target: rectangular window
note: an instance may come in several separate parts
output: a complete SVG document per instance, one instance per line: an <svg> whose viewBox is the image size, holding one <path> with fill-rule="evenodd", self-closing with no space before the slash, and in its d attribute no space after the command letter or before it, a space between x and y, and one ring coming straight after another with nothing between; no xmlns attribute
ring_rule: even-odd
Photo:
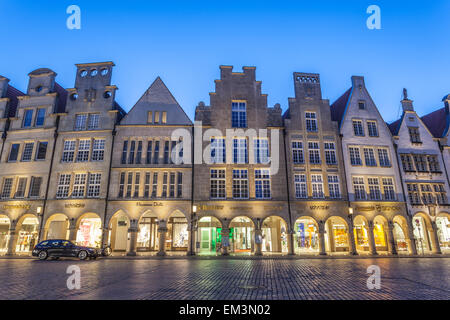
<svg viewBox="0 0 450 320"><path fill-rule="evenodd" d="M42 177L34 177L32 176L31 178L29 194L29 197L34 198L36 198L40 196L40 190L42 182Z"/></svg>
<svg viewBox="0 0 450 320"><path fill-rule="evenodd" d="M78 114L77 116L76 114L75 127L74 129L77 131L86 130L86 126L87 122L88 114Z"/></svg>
<svg viewBox="0 0 450 320"><path fill-rule="evenodd" d="M175 179L176 177L174 172L172 172L170 173L169 182L169 196L170 198L174 198L175 196Z"/></svg>
<svg viewBox="0 0 450 320"><path fill-rule="evenodd" d="M224 199L226 198L225 187L225 170L212 169L210 172L210 197L213 199Z"/></svg>
<svg viewBox="0 0 450 320"><path fill-rule="evenodd" d="M309 142L308 145L309 156L309 160L311 164L321 164L320 153L319 143L317 142Z"/></svg>
<svg viewBox="0 0 450 320"><path fill-rule="evenodd" d="M152 146L152 142L154 141L149 140L151 141L148 141L147 145L147 149L146 164L151 164L152 162L152 151L153 153Z"/></svg>
<svg viewBox="0 0 450 320"><path fill-rule="evenodd" d="M157 125L158 124L160 120L160 116L159 111L155 111L155 114L154 121Z"/></svg>
<svg viewBox="0 0 450 320"><path fill-rule="evenodd" d="M339 178L338 175L329 175L328 178L328 183L330 199L331 198L337 199L341 197L340 192Z"/></svg>
<svg viewBox="0 0 450 320"><path fill-rule="evenodd" d="M365 165L367 166L376 167L377 165L374 153L374 150L371 148L364 148Z"/></svg>
<svg viewBox="0 0 450 320"><path fill-rule="evenodd" d="M10 198L11 196L13 182L13 178L4 178L3 181L2 194L2 198L5 199Z"/></svg>
<svg viewBox="0 0 450 320"><path fill-rule="evenodd" d="M23 126L24 128L31 127L33 114L33 110L31 109L29 109L24 111L24 115Z"/></svg>
<svg viewBox="0 0 450 320"><path fill-rule="evenodd" d="M133 173L131 172L129 172L127 176L127 185L126 194L126 198L131 198L132 190L133 177Z"/></svg>
<svg viewBox="0 0 450 320"><path fill-rule="evenodd" d="M99 173L93 173L95 174L90 173L89 176L89 183L88 188L87 197L91 198L94 197L99 197L100 193L101 179L101 174Z"/></svg>
<svg viewBox="0 0 450 320"><path fill-rule="evenodd" d="M167 113L168 112L164 111L162 113L162 123L165 124L167 123Z"/></svg>
<svg viewBox="0 0 450 320"><path fill-rule="evenodd" d="M379 179L377 178L368 178L369 192L369 199L372 200L381 200L381 195L379 183Z"/></svg>
<svg viewBox="0 0 450 320"><path fill-rule="evenodd" d="M390 167L391 165L388 153L388 149L378 149L378 153L379 163L381 167Z"/></svg>
<svg viewBox="0 0 450 320"><path fill-rule="evenodd" d="M211 163L222 164L226 162L225 142L225 138L217 138L213 137L215 138L211 138L211 147L210 151L211 155Z"/></svg>
<svg viewBox="0 0 450 320"><path fill-rule="evenodd" d="M70 195L74 198L83 198L85 195L85 190L87 174L85 173L81 173L83 174L75 174L73 186L72 191L72 195Z"/></svg>
<svg viewBox="0 0 450 320"><path fill-rule="evenodd" d="M353 124L354 134L356 136L362 136L366 135L364 133L363 124L362 120L353 120Z"/></svg>
<svg viewBox="0 0 450 320"><path fill-rule="evenodd" d="M154 164L158 164L159 162L159 149L160 141L155 141L155 147L153 161Z"/></svg>
<svg viewBox="0 0 450 320"><path fill-rule="evenodd" d="M363 177L353 177L353 184L355 196L356 201L357 200L366 200L366 192L365 188L364 181Z"/></svg>
<svg viewBox="0 0 450 320"><path fill-rule="evenodd" d="M393 179L391 178L382 178L383 187L384 195L384 199L388 201L395 201L396 197L394 187Z"/></svg>
<svg viewBox="0 0 450 320"><path fill-rule="evenodd" d="M306 128L308 132L317 132L318 130L316 113L314 112L306 112L305 114L306 124Z"/></svg>
<svg viewBox="0 0 450 320"><path fill-rule="evenodd" d="M69 194L69 192L71 176L70 174L60 174L57 190L56 194L56 198L67 198Z"/></svg>
<svg viewBox="0 0 450 320"><path fill-rule="evenodd" d="M415 170L413 164L411 155L407 154L401 154L401 159L402 165L404 172L415 172Z"/></svg>
<svg viewBox="0 0 450 320"><path fill-rule="evenodd" d="M93 144L92 157L92 161L102 161L104 160L105 140L103 139L94 139Z"/></svg>
<svg viewBox="0 0 450 320"><path fill-rule="evenodd" d="M85 162L89 161L89 156L91 140L87 139L82 139L84 140L79 140L78 150L76 162Z"/></svg>
<svg viewBox="0 0 450 320"><path fill-rule="evenodd" d="M411 204L413 205L417 205L421 204L418 186L417 184L407 184L408 197Z"/></svg>
<svg viewBox="0 0 450 320"><path fill-rule="evenodd" d="M333 165L337 164L336 153L335 147L335 143L331 142L325 142L324 145L325 151L326 163L329 165Z"/></svg>
<svg viewBox="0 0 450 320"><path fill-rule="evenodd" d="M360 110L364 110L365 108L365 101L359 101L358 104L358 106Z"/></svg>
<svg viewBox="0 0 450 320"><path fill-rule="evenodd" d="M168 177L168 173L166 172L163 173L162 191L162 196L160 197L164 198L167 198L167 191Z"/></svg>
<svg viewBox="0 0 450 320"><path fill-rule="evenodd" d="M425 155L420 155L414 154L413 157L417 171L422 172L428 172L426 157Z"/></svg>
<svg viewBox="0 0 450 320"><path fill-rule="evenodd" d="M44 108L39 108L38 110L37 108L37 113L35 122L35 126L40 127L38 126L43 126L44 124L45 117L45 113L46 109Z"/></svg>
<svg viewBox="0 0 450 320"><path fill-rule="evenodd" d="M303 149L303 145L301 141L293 141L292 144L292 151L293 163L296 164L303 164L304 162Z"/></svg>
<svg viewBox="0 0 450 320"><path fill-rule="evenodd" d="M47 146L48 146L48 142L39 141L36 153L36 160L45 160L46 156Z"/></svg>
<svg viewBox="0 0 450 320"><path fill-rule="evenodd" d="M13 197L18 198L24 198L25 194L25 190L27 182L27 178L22 177L20 178L19 178L17 186L15 196Z"/></svg>
<svg viewBox="0 0 450 320"><path fill-rule="evenodd" d="M442 184L434 184L433 186L435 194L438 204L443 205L447 205L448 200L447 197L444 185Z"/></svg>
<svg viewBox="0 0 450 320"><path fill-rule="evenodd" d="M150 194L150 180L151 176L150 172L146 172L145 174L144 189L144 198L149 198Z"/></svg>
<svg viewBox="0 0 450 320"><path fill-rule="evenodd" d="M88 130L98 129L99 127L99 114L89 114L88 123Z"/></svg>
<svg viewBox="0 0 450 320"><path fill-rule="evenodd" d="M142 154L142 141L138 141L138 145L136 157L136 164L141 164Z"/></svg>
<svg viewBox="0 0 450 320"><path fill-rule="evenodd" d="M268 140L266 139L254 139L254 147L255 163L260 164L268 164L269 162L269 149Z"/></svg>
<svg viewBox="0 0 450 320"><path fill-rule="evenodd" d="M34 143L25 143L24 150L22 156L22 161L31 161L32 157L32 155L34 147Z"/></svg>
<svg viewBox="0 0 450 320"><path fill-rule="evenodd" d="M178 172L177 175L177 198L181 198L182 196L183 179L183 174L182 172Z"/></svg>
<svg viewBox="0 0 450 320"><path fill-rule="evenodd" d="M317 199L320 198L324 198L323 185L322 175L320 174L312 174L311 176L312 196L312 197Z"/></svg>
<svg viewBox="0 0 450 320"><path fill-rule="evenodd" d="M419 128L415 127L408 127L408 130L410 138L411 143L422 143L420 137Z"/></svg>
<svg viewBox="0 0 450 320"><path fill-rule="evenodd" d="M247 127L246 103L247 102L232 102L232 127L235 128L243 128Z"/></svg>
<svg viewBox="0 0 450 320"><path fill-rule="evenodd" d="M148 111L147 118L147 123L151 124L152 122L153 124L153 115L152 111Z"/></svg>
<svg viewBox="0 0 450 320"><path fill-rule="evenodd" d="M158 177L158 173L156 172L155 171L153 175L152 188L152 198L156 198L157 196Z"/></svg>
<svg viewBox="0 0 450 320"><path fill-rule="evenodd" d="M125 180L125 172L121 172L120 174L119 183L119 192L118 196L119 198L123 198L124 196Z"/></svg>
<svg viewBox="0 0 450 320"><path fill-rule="evenodd" d="M434 204L435 202L435 200L433 194L432 189L430 184L420 184L421 197L422 199L423 204L427 205L430 204Z"/></svg>
<svg viewBox="0 0 450 320"><path fill-rule="evenodd" d="M270 173L269 169L256 169L255 172L255 197L258 199L269 199L271 196L270 177Z"/></svg>
<svg viewBox="0 0 450 320"><path fill-rule="evenodd" d="M440 166L438 161L438 157L433 155L429 155L431 156L428 156L428 165L430 169L431 172L436 173L440 173Z"/></svg>
<svg viewBox="0 0 450 320"><path fill-rule="evenodd" d="M169 164L169 141L165 141L164 144L164 164Z"/></svg>
<svg viewBox="0 0 450 320"><path fill-rule="evenodd" d="M17 161L20 145L21 144L12 144L11 147L8 159L8 162L13 162Z"/></svg>
<svg viewBox="0 0 450 320"><path fill-rule="evenodd" d="M136 141L132 140L130 146L130 150L128 160L128 164L134 164L135 158L135 153Z"/></svg>
<svg viewBox="0 0 450 320"><path fill-rule="evenodd" d="M234 138L233 141L233 163L237 164L241 164L248 163L247 142L246 138Z"/></svg>
<svg viewBox="0 0 450 320"><path fill-rule="evenodd" d="M248 197L248 170L233 169L233 198L238 199L247 199Z"/></svg>
<svg viewBox="0 0 450 320"><path fill-rule="evenodd" d="M304 174L296 174L294 175L295 189L295 194L297 199L303 199L307 198L307 192L306 175Z"/></svg>
<svg viewBox="0 0 450 320"><path fill-rule="evenodd" d="M357 147L350 147L349 150L350 155L351 165L355 166L359 166L362 165L362 161L360 155L359 148Z"/></svg>
<svg viewBox="0 0 450 320"><path fill-rule="evenodd" d="M138 172L135 173L134 189L134 193L133 197L135 198L139 198L140 181L140 173Z"/></svg>
<svg viewBox="0 0 450 320"><path fill-rule="evenodd" d="M369 137L378 137L377 122L375 121L367 121L368 131Z"/></svg>
<svg viewBox="0 0 450 320"><path fill-rule="evenodd" d="M121 164L126 164L127 158L128 146L128 142L126 139L123 144L123 148L121 160Z"/></svg>

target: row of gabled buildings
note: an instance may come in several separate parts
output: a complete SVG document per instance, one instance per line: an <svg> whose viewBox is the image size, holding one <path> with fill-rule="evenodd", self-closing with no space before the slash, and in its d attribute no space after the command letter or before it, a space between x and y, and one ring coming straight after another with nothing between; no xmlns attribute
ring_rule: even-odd
<svg viewBox="0 0 450 320"><path fill-rule="evenodd" d="M215 91L210 93L210 105L200 102L196 109L193 123L159 77L127 113L115 100L117 87L111 84L112 62L77 64L75 87L65 89L56 82L56 73L46 68L30 72L26 94L11 86L7 78L0 77L0 199L0 252L4 254L28 254L38 241L71 240L87 246L111 246L115 254L165 254L170 251L191 254L351 254L438 254L450 249L450 216L448 168L450 164L448 133L450 96L444 97L444 107L424 117L418 117L405 89L402 118L391 124L385 123L367 89L363 77L352 77L351 88L332 104L322 96L319 74L294 73L293 81L295 97L288 100L287 110L283 113L280 104L268 108L267 95L261 92L261 81L256 81L255 67L243 67L242 72L235 72L231 66L220 66L220 79L215 81Z"/></svg>

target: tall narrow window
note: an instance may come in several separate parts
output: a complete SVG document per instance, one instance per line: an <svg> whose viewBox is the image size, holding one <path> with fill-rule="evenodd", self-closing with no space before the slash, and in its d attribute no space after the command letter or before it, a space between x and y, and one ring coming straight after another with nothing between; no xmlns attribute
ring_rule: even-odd
<svg viewBox="0 0 450 320"><path fill-rule="evenodd" d="M301 141L293 141L292 144L292 151L293 163L296 164L303 164L304 162L303 149L303 145Z"/></svg>
<svg viewBox="0 0 450 320"><path fill-rule="evenodd" d="M360 156L360 152L358 147L350 147L349 149L351 165L356 166L362 165L362 161Z"/></svg>
<svg viewBox="0 0 450 320"><path fill-rule="evenodd" d="M177 175L177 198L182 198L183 179L183 174L182 172L178 172Z"/></svg>
<svg viewBox="0 0 450 320"><path fill-rule="evenodd" d="M353 184L355 196L356 201L357 200L366 200L367 195L366 194L365 186L363 177L353 177Z"/></svg>
<svg viewBox="0 0 450 320"><path fill-rule="evenodd" d="M247 127L247 121L246 106L246 102L241 102L235 101L237 102L232 102L232 127L235 128L243 128Z"/></svg>
<svg viewBox="0 0 450 320"><path fill-rule="evenodd" d="M35 122L35 126L39 127L44 125L45 115L45 108L39 108L37 111L36 119Z"/></svg>
<svg viewBox="0 0 450 320"><path fill-rule="evenodd" d="M307 112L305 113L306 123L306 128L308 132L318 132L317 121L316 113L314 112Z"/></svg>
<svg viewBox="0 0 450 320"><path fill-rule="evenodd" d="M366 166L376 167L377 165L375 158L374 151L372 148L364 148L364 152L365 162Z"/></svg>
<svg viewBox="0 0 450 320"><path fill-rule="evenodd" d="M152 186L152 198L156 198L157 196L158 177L158 173L156 172L155 171L153 175Z"/></svg>
<svg viewBox="0 0 450 320"><path fill-rule="evenodd" d="M40 141L38 143L36 154L36 160L45 160L46 156L47 146L48 146L48 142Z"/></svg>
<svg viewBox="0 0 450 320"><path fill-rule="evenodd" d="M312 196L314 198L324 198L323 186L323 182L322 175L320 174L314 174L312 175L311 176Z"/></svg>
<svg viewBox="0 0 450 320"><path fill-rule="evenodd" d="M401 154L401 159L403 170L406 172L413 172L415 171L414 166L413 164L411 155L407 154Z"/></svg>
<svg viewBox="0 0 450 320"><path fill-rule="evenodd" d="M105 141L104 139L94 139L93 145L92 158L93 161L103 161L104 159Z"/></svg>
<svg viewBox="0 0 450 320"><path fill-rule="evenodd" d="M224 199L226 198L225 185L225 170L212 169L210 172L210 197L213 199Z"/></svg>
<svg viewBox="0 0 450 320"><path fill-rule="evenodd" d="M225 139L223 138L211 138L211 150L210 148L211 156L211 163L222 164L226 162L225 143Z"/></svg>
<svg viewBox="0 0 450 320"><path fill-rule="evenodd" d="M247 139L245 138L234 138L233 141L233 163L240 164L248 163L247 143Z"/></svg>
<svg viewBox="0 0 450 320"><path fill-rule="evenodd" d="M153 161L154 164L158 164L159 162L159 153L160 141L155 141L155 147Z"/></svg>
<svg viewBox="0 0 450 320"><path fill-rule="evenodd" d="M369 192L369 199L372 200L381 200L381 195L379 183L379 179L377 178L368 178Z"/></svg>
<svg viewBox="0 0 450 320"><path fill-rule="evenodd" d="M134 189L134 193L133 197L135 198L139 198L140 181L140 173L138 172L135 173Z"/></svg>
<svg viewBox="0 0 450 320"><path fill-rule="evenodd" d="M69 194L70 183L71 179L71 175L69 174L60 174L57 190L56 194L56 198L67 198Z"/></svg>
<svg viewBox="0 0 450 320"><path fill-rule="evenodd" d="M336 156L335 143L331 142L326 142L325 144L324 142L325 153L326 163L329 165L333 165L337 164Z"/></svg>
<svg viewBox="0 0 450 320"><path fill-rule="evenodd" d="M77 157L77 162L84 162L89 161L89 157L90 147L91 140L85 139L81 140L79 140L78 150Z"/></svg>
<svg viewBox="0 0 450 320"><path fill-rule="evenodd" d="M33 110L31 109L27 109L29 110L25 110L24 113L23 127L26 128L31 127L33 114Z"/></svg>
<svg viewBox="0 0 450 320"><path fill-rule="evenodd" d="M151 164L152 162L152 151L153 153L152 142L154 141L150 140L149 140L147 144L147 149L146 164Z"/></svg>
<svg viewBox="0 0 450 320"><path fill-rule="evenodd" d="M413 205L417 205L421 203L420 198L418 187L418 185L416 184L407 184L408 197L411 204Z"/></svg>
<svg viewBox="0 0 450 320"><path fill-rule="evenodd" d="M76 114L75 127L74 129L77 131L86 130L87 119L88 115L86 114L78 114L77 116Z"/></svg>
<svg viewBox="0 0 450 320"><path fill-rule="evenodd" d="M25 143L24 150L22 156L22 161L31 161L32 157L32 155L34 147L34 143Z"/></svg>
<svg viewBox="0 0 450 320"><path fill-rule="evenodd" d="M42 177L36 177L32 176L31 179L29 193L29 197L34 198L36 198L40 196L40 190L42 183Z"/></svg>
<svg viewBox="0 0 450 320"><path fill-rule="evenodd" d="M320 150L319 143L317 142L309 142L308 145L309 156L309 160L311 164L319 164L321 163L320 154Z"/></svg>
<svg viewBox="0 0 450 320"><path fill-rule="evenodd" d="M377 122L375 121L367 121L368 131L369 137L378 137Z"/></svg>
<svg viewBox="0 0 450 320"><path fill-rule="evenodd" d="M128 140L125 140L123 144L123 148L121 160L121 164L126 164L127 159L128 145Z"/></svg>
<svg viewBox="0 0 450 320"><path fill-rule="evenodd" d="M259 199L269 199L271 196L270 175L270 173L269 169L256 169L255 172L255 197Z"/></svg>
<svg viewBox="0 0 450 320"><path fill-rule="evenodd" d="M75 174L73 186L72 191L72 195L70 195L74 198L83 198L85 194L85 190L87 174L85 173L81 173L83 174Z"/></svg>
<svg viewBox="0 0 450 320"><path fill-rule="evenodd" d="M145 174L144 189L144 198L149 198L150 194L150 179L151 177L150 172L146 172Z"/></svg>
<svg viewBox="0 0 450 320"><path fill-rule="evenodd" d="M328 178L328 183L330 199L331 198L337 199L341 197L340 190L339 182L339 178L338 175L329 175Z"/></svg>
<svg viewBox="0 0 450 320"><path fill-rule="evenodd" d="M13 182L13 178L5 178L3 179L2 194L2 198L5 199L10 198L11 196Z"/></svg>
<svg viewBox="0 0 450 320"><path fill-rule="evenodd" d="M99 173L90 173L89 176L89 183L87 195L89 197L99 197L100 193L101 179L101 174Z"/></svg>
<svg viewBox="0 0 450 320"><path fill-rule="evenodd" d="M378 153L379 163L381 167L390 167L391 165L388 153L388 149L380 149L382 148L378 149Z"/></svg>
<svg viewBox="0 0 450 320"><path fill-rule="evenodd" d="M8 159L8 162L12 162L17 161L20 145L21 144L12 144L11 147Z"/></svg>
<svg viewBox="0 0 450 320"><path fill-rule="evenodd" d="M169 196L170 198L174 198L175 196L175 181L176 175L175 177L175 172L171 172L170 174L169 183Z"/></svg>
<svg viewBox="0 0 450 320"><path fill-rule="evenodd" d="M14 197L17 198L24 198L25 194L25 190L27 181L27 178L23 177L20 177L17 184L16 192Z"/></svg>
<svg viewBox="0 0 450 320"><path fill-rule="evenodd" d="M383 187L384 195L384 199L389 201L393 201L396 199L393 180L392 178L382 178Z"/></svg>
<svg viewBox="0 0 450 320"><path fill-rule="evenodd" d="M165 141L164 144L164 164L168 164L169 162L169 141Z"/></svg>
<svg viewBox="0 0 450 320"><path fill-rule="evenodd" d="M123 198L124 196L125 180L125 172L121 172L120 174L119 183L119 192L118 196L119 198Z"/></svg>
<svg viewBox="0 0 450 320"><path fill-rule="evenodd" d="M234 169L233 172L233 198L238 199L244 199L248 198L248 170Z"/></svg>
<svg viewBox="0 0 450 320"><path fill-rule="evenodd" d="M296 174L294 175L295 189L295 195L297 199L303 199L307 198L307 192L306 175L304 174Z"/></svg>
<svg viewBox="0 0 450 320"><path fill-rule="evenodd" d="M430 155L429 157L428 155L428 165L430 169L431 172L436 173L440 173L440 168L438 160L438 157L434 155Z"/></svg>
<svg viewBox="0 0 450 320"><path fill-rule="evenodd" d="M421 140L420 135L419 128L415 127L408 127L408 131L410 136L410 139L411 143L422 143Z"/></svg>
<svg viewBox="0 0 450 320"><path fill-rule="evenodd" d="M132 190L132 185L133 173L131 172L129 172L127 176L127 185L126 194L126 198L131 198Z"/></svg>
<svg viewBox="0 0 450 320"><path fill-rule="evenodd" d="M168 179L168 173L166 172L163 173L162 191L162 198L167 198L167 189L168 185L167 187Z"/></svg>
<svg viewBox="0 0 450 320"><path fill-rule="evenodd" d="M89 114L88 125L88 130L98 129L99 127L99 114Z"/></svg>
<svg viewBox="0 0 450 320"><path fill-rule="evenodd" d="M268 164L269 162L269 149L268 140L266 139L255 139L254 142L254 147L255 163L260 164Z"/></svg>
<svg viewBox="0 0 450 320"><path fill-rule="evenodd" d="M130 146L129 158L128 159L128 164L134 164L135 158L135 153L136 141L132 140Z"/></svg>
<svg viewBox="0 0 450 320"><path fill-rule="evenodd" d="M158 124L160 120L159 117L160 119L159 112L160 111L155 111L154 121L157 125Z"/></svg>
<svg viewBox="0 0 450 320"><path fill-rule="evenodd" d="M153 115L152 111L148 111L147 118L147 123L151 124L152 122L153 124Z"/></svg>
<svg viewBox="0 0 450 320"><path fill-rule="evenodd" d="M177 150L176 145L177 147L177 141L171 141L171 144L169 158L169 163L172 164L175 162L173 161L177 161Z"/></svg>
<svg viewBox="0 0 450 320"><path fill-rule="evenodd" d="M142 154L142 141L138 141L138 145L136 157L136 164L141 164Z"/></svg>
<svg viewBox="0 0 450 320"><path fill-rule="evenodd" d="M165 124L167 123L167 113L168 112L164 111L162 113L162 123Z"/></svg>
<svg viewBox="0 0 450 320"><path fill-rule="evenodd" d="M363 136L365 135L364 132L362 120L355 120L351 121L353 122L354 135L357 136Z"/></svg>

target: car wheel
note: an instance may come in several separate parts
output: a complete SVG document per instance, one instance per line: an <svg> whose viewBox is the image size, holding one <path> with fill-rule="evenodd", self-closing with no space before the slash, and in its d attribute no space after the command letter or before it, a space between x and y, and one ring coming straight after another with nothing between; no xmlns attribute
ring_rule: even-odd
<svg viewBox="0 0 450 320"><path fill-rule="evenodd" d="M38 256L39 260L46 260L48 257L48 253L46 251L43 251L39 252Z"/></svg>
<svg viewBox="0 0 450 320"><path fill-rule="evenodd" d="M78 257L81 260L86 260L87 256L88 258L88 253L84 250L83 250L79 252Z"/></svg>

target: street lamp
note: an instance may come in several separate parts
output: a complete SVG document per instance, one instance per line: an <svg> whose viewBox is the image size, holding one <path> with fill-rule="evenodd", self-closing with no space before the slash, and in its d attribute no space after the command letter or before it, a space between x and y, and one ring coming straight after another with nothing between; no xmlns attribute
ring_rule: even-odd
<svg viewBox="0 0 450 320"><path fill-rule="evenodd" d="M40 206L38 206L36 212L37 210L37 214L40 215L42 211L42 207Z"/></svg>

